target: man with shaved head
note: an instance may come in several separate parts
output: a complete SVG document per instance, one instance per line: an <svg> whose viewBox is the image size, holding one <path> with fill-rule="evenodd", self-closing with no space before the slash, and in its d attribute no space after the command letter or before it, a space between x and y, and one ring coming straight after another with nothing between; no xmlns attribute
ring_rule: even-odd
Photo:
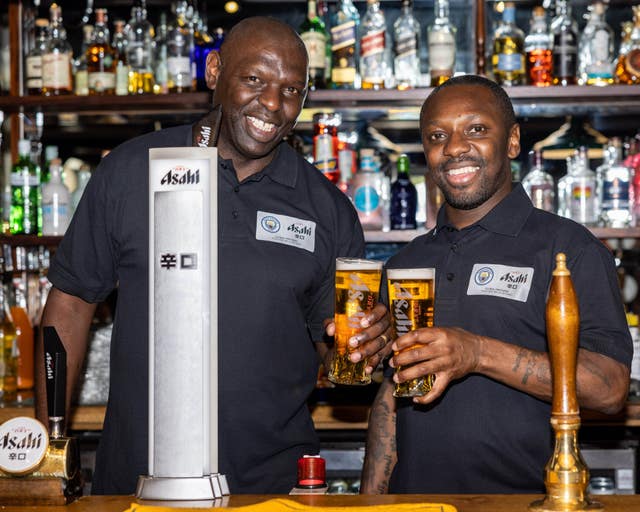
<svg viewBox="0 0 640 512"><path fill-rule="evenodd" d="M40 323L56 327L66 348L69 362L68 386L71 390L82 366L88 330L96 305L117 287L118 294L111 348L109 400L91 492L103 494L133 494L139 475L148 474L148 148L198 145L218 147L219 349L219 471L227 476L231 493L287 493L295 483L297 458L318 452L319 444L306 402L315 385L320 357L330 353L323 342L325 319L333 316L334 274L336 256L361 256L365 242L357 216L347 197L282 140L293 129L307 93L308 59L303 42L289 26L274 19L260 17L243 20L232 29L220 51L208 54L206 80L214 91L212 112L191 126L179 126L144 135L122 144L105 157L93 175L69 229L57 251L49 273L53 286ZM369 357L371 371L389 351L384 335L389 326L383 306L364 319L367 325L353 358ZM44 376L38 375L38 418L45 420Z"/></svg>

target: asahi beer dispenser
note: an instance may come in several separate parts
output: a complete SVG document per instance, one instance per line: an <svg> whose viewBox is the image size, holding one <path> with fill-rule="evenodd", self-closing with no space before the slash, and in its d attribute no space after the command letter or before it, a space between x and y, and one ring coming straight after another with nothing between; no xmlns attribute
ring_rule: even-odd
<svg viewBox="0 0 640 512"><path fill-rule="evenodd" d="M140 477L136 494L138 498L153 500L211 500L230 494L225 477L218 473L218 387L217 333L217 148L185 147L181 148L157 148L149 150L149 458L149 475Z"/></svg>

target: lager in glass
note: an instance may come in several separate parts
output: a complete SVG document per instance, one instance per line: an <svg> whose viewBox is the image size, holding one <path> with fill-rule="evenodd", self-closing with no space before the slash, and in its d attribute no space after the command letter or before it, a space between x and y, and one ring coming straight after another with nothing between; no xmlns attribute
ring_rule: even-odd
<svg viewBox="0 0 640 512"><path fill-rule="evenodd" d="M335 326L336 324L334 358L328 373L328 379L337 384L362 385L371 383L371 377L364 372L367 365L367 359L354 363L350 361L349 356L352 351L348 345L348 340L360 331L360 322L363 316L373 308L378 300L382 266L383 262L379 261L351 258L336 258L335 314Z"/></svg>
<svg viewBox="0 0 640 512"><path fill-rule="evenodd" d="M435 268L415 268L413 269L387 269L387 275L390 309L393 326L398 337L411 331L425 327L432 327L434 315ZM434 379L434 374L395 384L394 397L409 397L426 395L431 389ZM403 350L410 350L418 347L414 346ZM396 374L403 368L397 367Z"/></svg>

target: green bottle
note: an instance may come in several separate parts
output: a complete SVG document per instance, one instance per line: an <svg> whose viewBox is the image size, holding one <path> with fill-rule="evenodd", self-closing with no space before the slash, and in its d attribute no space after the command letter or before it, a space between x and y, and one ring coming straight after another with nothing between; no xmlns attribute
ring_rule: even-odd
<svg viewBox="0 0 640 512"><path fill-rule="evenodd" d="M29 140L21 139L18 144L19 158L12 168L10 180L11 187L10 234L26 234L35 235L39 234L39 194L40 178L38 166L30 158L31 144Z"/></svg>

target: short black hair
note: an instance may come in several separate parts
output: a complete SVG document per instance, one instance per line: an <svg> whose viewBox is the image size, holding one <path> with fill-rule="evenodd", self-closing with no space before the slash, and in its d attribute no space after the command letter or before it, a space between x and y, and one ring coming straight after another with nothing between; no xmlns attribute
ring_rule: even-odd
<svg viewBox="0 0 640 512"><path fill-rule="evenodd" d="M429 102L443 89L456 86L465 85L475 85L483 87L490 91L496 101L506 127L510 128L517 122L512 103L508 95L502 87L495 82L482 76L469 74L452 77L437 87L435 87L425 100L420 111L420 126L422 126L423 115Z"/></svg>

